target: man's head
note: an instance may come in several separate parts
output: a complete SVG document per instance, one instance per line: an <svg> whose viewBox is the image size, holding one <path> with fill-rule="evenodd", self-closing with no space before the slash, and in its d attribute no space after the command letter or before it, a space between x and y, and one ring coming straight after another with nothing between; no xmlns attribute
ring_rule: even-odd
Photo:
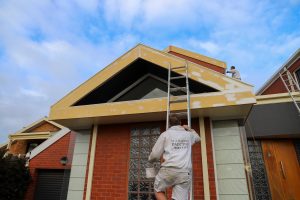
<svg viewBox="0 0 300 200"><path fill-rule="evenodd" d="M181 122L178 116L179 115L173 114L171 114L170 117L169 121L170 125L170 128L172 126L181 125Z"/></svg>
<svg viewBox="0 0 300 200"><path fill-rule="evenodd" d="M235 66L231 66L231 69L235 69Z"/></svg>

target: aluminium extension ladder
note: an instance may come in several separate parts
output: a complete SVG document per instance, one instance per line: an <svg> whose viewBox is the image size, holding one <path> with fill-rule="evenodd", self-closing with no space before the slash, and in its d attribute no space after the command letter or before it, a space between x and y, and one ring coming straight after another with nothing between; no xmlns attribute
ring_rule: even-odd
<svg viewBox="0 0 300 200"><path fill-rule="evenodd" d="M299 84L298 84L296 80L289 71L285 68L284 67L284 71L279 73L281 79L290 96L292 99L295 106L297 110L299 115L300 115L300 101L296 99L296 96L294 92L300 92Z"/></svg>
<svg viewBox="0 0 300 200"><path fill-rule="evenodd" d="M169 62L168 73L168 94L167 111L166 130L169 128L169 124L170 114L173 114L184 115L187 117L188 127L191 128L191 122L190 101L190 92L189 88L188 71L188 63L186 62L185 66L173 67L172 68L170 63ZM182 103L180 102L185 102L186 104L186 112L171 112L171 104ZM177 80L179 79L185 79L186 86L184 87L175 87L171 88L172 80ZM192 200L194 199L193 190L193 172L191 172L191 183L189 199ZM174 71L179 71L181 70L185 70L185 74L183 75L175 76L171 76L173 70ZM183 92L186 94L184 95L173 95L174 93L172 92Z"/></svg>

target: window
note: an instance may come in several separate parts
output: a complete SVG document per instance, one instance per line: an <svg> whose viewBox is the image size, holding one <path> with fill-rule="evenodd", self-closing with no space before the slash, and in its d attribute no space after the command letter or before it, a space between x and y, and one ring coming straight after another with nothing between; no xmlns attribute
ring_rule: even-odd
<svg viewBox="0 0 300 200"><path fill-rule="evenodd" d="M248 140L248 148L251 165L253 178L253 182L256 200L269 200L271 199L271 195L269 189L268 181L264 163L263 154L261 146L261 142L259 140L253 141L255 140Z"/></svg>
<svg viewBox="0 0 300 200"><path fill-rule="evenodd" d="M145 169L148 167L152 167L148 161L148 157L151 152L152 148L154 145L160 134L160 127L151 127L149 128L135 128L131 130L130 153L129 181L128 188L129 193L127 198L130 200L150 200L155 199L153 185L155 179L147 179L146 176ZM159 162L157 162L156 165L159 165Z"/></svg>

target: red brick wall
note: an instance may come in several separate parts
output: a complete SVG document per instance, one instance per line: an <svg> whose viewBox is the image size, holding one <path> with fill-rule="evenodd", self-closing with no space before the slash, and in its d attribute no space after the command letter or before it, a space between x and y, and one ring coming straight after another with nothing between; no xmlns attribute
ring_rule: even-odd
<svg viewBox="0 0 300 200"><path fill-rule="evenodd" d="M275 94L282 93L286 93L287 91L283 83L280 78L279 76L262 94L262 95ZM298 69L299 69L300 65L300 59L299 59L294 63L293 63L291 67L288 69L292 74L292 76L294 72Z"/></svg>
<svg viewBox="0 0 300 200"><path fill-rule="evenodd" d="M224 74L225 74L225 69L221 67L205 62L197 59L186 56L172 51L169 51L171 52L167 52L169 53L179 57L190 61L203 66L218 72Z"/></svg>
<svg viewBox="0 0 300 200"><path fill-rule="evenodd" d="M27 140L19 140L12 142L12 143L9 149L9 152L13 154L26 154L27 142Z"/></svg>
<svg viewBox="0 0 300 200"><path fill-rule="evenodd" d="M40 169L69 169L71 168L71 164L73 152L75 138L75 134L71 132L61 138L53 144L46 149L30 160L29 164L30 172L32 177L32 181L31 181L26 193L25 200L30 200L34 199L34 194L36 186L37 176L37 170ZM67 156L69 161L67 165L65 166L61 165L60 160L62 156Z"/></svg>
<svg viewBox="0 0 300 200"><path fill-rule="evenodd" d="M91 199L128 199L128 181L130 138L130 131L131 127L142 126L139 124L115 124L113 125L104 125L98 127L98 133L96 145L96 150L92 188ZM203 180L202 168L201 147L200 143L193 145L193 158L194 180L194 194L195 200L204 199ZM208 150L210 187L212 199L216 199L212 153L210 134L209 129L206 129L207 146ZM199 119L192 120L192 126L199 134ZM171 194L169 191L168 197L170 200ZM146 126L154 123L147 123Z"/></svg>
<svg viewBox="0 0 300 200"><path fill-rule="evenodd" d="M98 199L123 200L128 198L127 190L128 186L129 153L130 137L130 129L129 125L125 124L116 124L112 125L104 125L98 127L98 132L96 146L96 150L92 186L91 199Z"/></svg>
<svg viewBox="0 0 300 200"><path fill-rule="evenodd" d="M199 143L195 144L194 144L192 148L193 154L193 174L194 192L194 199L196 200L200 200L204 199L203 177L202 161L201 150L201 144ZM192 127L196 132L200 134L199 120L197 119L196 119L192 121Z"/></svg>

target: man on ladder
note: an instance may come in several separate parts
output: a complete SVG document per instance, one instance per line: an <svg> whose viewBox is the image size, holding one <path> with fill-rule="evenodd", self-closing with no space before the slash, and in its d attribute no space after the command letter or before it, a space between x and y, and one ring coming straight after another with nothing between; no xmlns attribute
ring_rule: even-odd
<svg viewBox="0 0 300 200"><path fill-rule="evenodd" d="M191 153L193 144L200 141L199 135L192 129L191 129L186 125L181 126L179 117L172 113L169 117L170 128L161 134L154 146L151 153L149 157L149 162L153 162L158 160L162 157L161 168L155 178L154 186L155 194L157 200L166 200L165 193L167 188L173 187L172 192L172 199L177 200L188 200L189 196L189 191L191 186L192 176L192 160Z"/></svg>
<svg viewBox="0 0 300 200"><path fill-rule="evenodd" d="M171 63L169 63L168 72L168 93L166 125L166 131L161 134L153 148L149 157L149 161L159 160L162 156L161 168L155 178L154 187L156 198L159 200L166 200L165 192L168 187L173 187L172 194L172 199L177 200L193 200L193 190L192 155L192 145L195 143L200 141L200 137L191 127L190 93L189 88L189 82L188 63L187 60L185 66L171 67ZM171 112L173 104L177 104L180 103L186 103L186 112L182 113L177 113ZM188 125L181 126L180 120L178 115L180 115L183 114L187 116ZM180 79L185 79L185 87L180 87L170 82L178 80ZM178 70L184 70L180 73L174 73ZM183 91L186 95L181 95Z"/></svg>

